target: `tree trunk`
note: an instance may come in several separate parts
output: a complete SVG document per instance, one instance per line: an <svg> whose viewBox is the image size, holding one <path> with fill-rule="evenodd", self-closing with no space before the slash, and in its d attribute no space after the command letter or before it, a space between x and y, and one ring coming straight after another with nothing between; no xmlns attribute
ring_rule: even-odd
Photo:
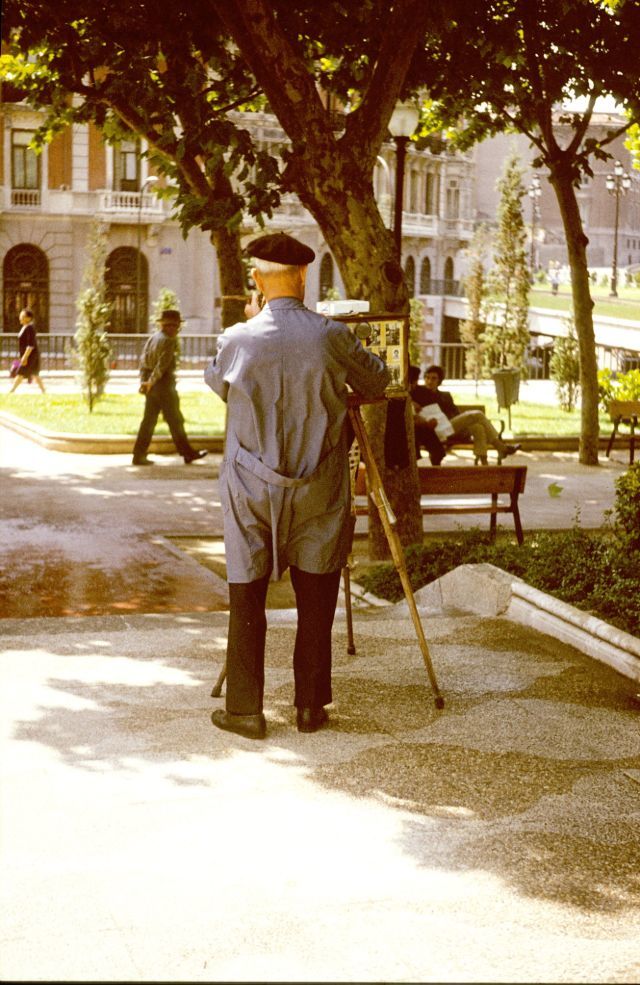
<svg viewBox="0 0 640 985"><path fill-rule="evenodd" d="M586 250L588 240L584 232L571 172L568 167L548 161L550 168L550 180L556 192L564 228L571 273L574 318L579 345L581 400L581 425L579 461L587 465L598 465L598 445L599 433L597 363L593 322L593 302L591 297Z"/></svg>
<svg viewBox="0 0 640 985"><path fill-rule="evenodd" d="M302 202L315 218L338 265L349 297L369 300L371 313L409 313L408 294L402 271L398 263L393 237L383 224L375 199L371 183L353 175L345 176L334 154L329 151L325 159L326 169L318 156L303 162L299 159L291 181ZM403 546L423 541L423 532L417 469L414 451L412 409L407 399L404 416L407 448L406 466L387 468L384 456L385 431L389 404L368 407L363 414L386 493L398 520L398 532ZM369 517L369 551L371 559L387 559L390 554L383 528L376 510L370 502Z"/></svg>
<svg viewBox="0 0 640 985"><path fill-rule="evenodd" d="M235 230L230 230L223 228L212 231L211 240L216 250L222 299L221 310L221 323L223 329L245 319L244 310L244 301L236 300L232 296L240 297L246 294L245 272L241 257L241 250L239 233Z"/></svg>

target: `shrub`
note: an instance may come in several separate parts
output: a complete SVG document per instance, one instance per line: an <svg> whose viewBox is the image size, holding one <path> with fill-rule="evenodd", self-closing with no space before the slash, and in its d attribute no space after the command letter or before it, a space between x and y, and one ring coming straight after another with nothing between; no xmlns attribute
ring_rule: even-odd
<svg viewBox="0 0 640 985"><path fill-rule="evenodd" d="M614 510L615 516L615 529L622 546L633 552L638 552L638 561L640 565L640 463L636 462L630 466L628 470L617 478L615 485L616 491L616 497ZM639 588L636 584L636 594Z"/></svg>
<svg viewBox="0 0 640 985"><path fill-rule="evenodd" d="M624 373L614 374L609 368L598 371L599 404L606 411L611 400L640 400L640 369L634 369Z"/></svg>
<svg viewBox="0 0 640 985"><path fill-rule="evenodd" d="M568 332L567 336L556 339L550 362L550 374L556 385L556 392L561 409L570 412L575 408L580 384L580 372L579 347L573 317L565 319Z"/></svg>
<svg viewBox="0 0 640 985"><path fill-rule="evenodd" d="M636 473L629 499L632 505L612 531L584 531L577 522L570 531L534 533L521 547L507 540L489 541L488 534L476 529L456 537L412 546L406 552L407 566L414 592L461 564L490 563L522 579L530 585L604 619L630 633L640 635L640 596L637 573L640 559L636 537L621 542L617 526L626 532L626 524L637 524L640 505L640 473ZM357 579L366 590L394 602L402 599L403 591L396 570L390 563L376 565ZM626 492L621 497L626 503Z"/></svg>

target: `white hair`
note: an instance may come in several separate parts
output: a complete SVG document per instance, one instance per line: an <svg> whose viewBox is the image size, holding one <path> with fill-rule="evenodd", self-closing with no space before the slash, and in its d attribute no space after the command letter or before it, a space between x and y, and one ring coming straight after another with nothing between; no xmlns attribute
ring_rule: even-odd
<svg viewBox="0 0 640 985"><path fill-rule="evenodd" d="M263 275L275 274L284 275L290 274L299 269L299 265L287 265L254 257L252 259L252 265Z"/></svg>

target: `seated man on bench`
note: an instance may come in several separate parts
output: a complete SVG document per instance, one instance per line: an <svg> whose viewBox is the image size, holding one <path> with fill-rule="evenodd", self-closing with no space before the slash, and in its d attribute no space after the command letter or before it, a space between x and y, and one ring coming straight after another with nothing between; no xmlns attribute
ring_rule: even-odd
<svg viewBox="0 0 640 985"><path fill-rule="evenodd" d="M449 420L455 435L467 431L472 437L475 457L483 466L488 464L487 452L489 446L497 449L499 461L516 453L522 446L504 442L487 417L480 411L459 412L450 393L439 389L444 377L444 370L439 365L429 366L425 373L423 386L418 384L419 370L416 366L409 366L409 389L415 412L414 423L416 450L418 457L423 446L427 451L432 465L439 465L446 454L446 447L436 434L435 429L437 422L435 418L428 418L428 412L420 413L426 407L436 404Z"/></svg>

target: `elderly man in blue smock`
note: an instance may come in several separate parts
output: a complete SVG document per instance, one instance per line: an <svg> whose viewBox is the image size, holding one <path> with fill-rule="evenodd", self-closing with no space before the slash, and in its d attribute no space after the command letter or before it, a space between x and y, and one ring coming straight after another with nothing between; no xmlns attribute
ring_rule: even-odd
<svg viewBox="0 0 640 985"><path fill-rule="evenodd" d="M381 397L391 377L383 361L366 350L345 325L313 312L303 304L307 267L316 255L308 246L280 232L255 239L246 250L253 263L252 275L266 302L256 317L226 329L219 339L217 354L205 371L205 381L227 404L227 434L220 483L230 607L227 653L226 709L212 712L214 726L251 738L263 738L267 732L263 708L267 584L289 570L296 598L298 620L293 659L297 730L312 733L327 722L326 706L332 702L331 667L331 635L341 573L350 549L351 531L347 404L348 388L367 398Z"/></svg>

